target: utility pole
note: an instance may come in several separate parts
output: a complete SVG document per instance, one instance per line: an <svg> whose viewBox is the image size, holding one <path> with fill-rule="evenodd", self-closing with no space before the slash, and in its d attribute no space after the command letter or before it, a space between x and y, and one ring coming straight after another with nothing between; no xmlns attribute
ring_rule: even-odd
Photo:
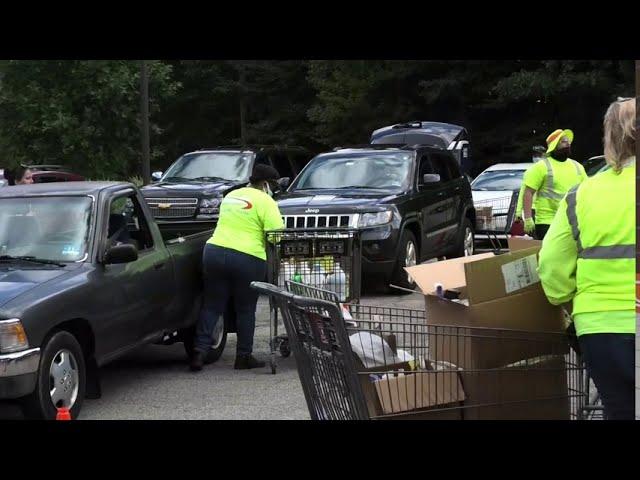
<svg viewBox="0 0 640 480"><path fill-rule="evenodd" d="M149 81L146 61L142 60L140 67L140 88L141 110L141 122L142 160L142 177L144 185L149 184L151 180L150 175L150 149L149 126Z"/></svg>

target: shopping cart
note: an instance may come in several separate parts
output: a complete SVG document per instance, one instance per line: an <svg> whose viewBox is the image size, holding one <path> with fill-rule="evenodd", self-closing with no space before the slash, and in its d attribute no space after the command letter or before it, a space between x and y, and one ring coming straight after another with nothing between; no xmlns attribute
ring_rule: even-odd
<svg viewBox="0 0 640 480"><path fill-rule="evenodd" d="M361 239L359 230L346 228L316 228L312 229L288 229L266 232L267 258L267 281L284 289L287 281L321 290L335 293L338 303L359 303L361 287ZM287 336L278 333L283 330L279 328L280 319L274 303L270 298L270 365L272 373L277 373L277 353L286 358L291 352Z"/></svg>
<svg viewBox="0 0 640 480"><path fill-rule="evenodd" d="M311 419L580 419L585 402L585 372L581 359L569 346L565 334L427 324L424 310L417 310L349 304L348 309L358 325L357 331L347 332L340 308L333 302L295 295L272 285L256 282L251 287L271 296L282 314L296 362ZM491 353L498 350L512 360L507 366L491 365ZM485 357L478 355L483 350Z"/></svg>
<svg viewBox="0 0 640 480"><path fill-rule="evenodd" d="M501 194L497 193L498 197L494 198L474 201L474 205L476 213L476 222L475 229L476 241L486 238L489 244L495 253L500 253L507 241L508 236L512 228L515 217L519 193L516 191L510 193Z"/></svg>

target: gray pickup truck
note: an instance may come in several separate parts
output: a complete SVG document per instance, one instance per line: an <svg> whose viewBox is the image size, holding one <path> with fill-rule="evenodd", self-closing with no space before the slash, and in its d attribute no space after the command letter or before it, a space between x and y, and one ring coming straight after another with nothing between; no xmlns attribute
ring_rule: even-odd
<svg viewBox="0 0 640 480"><path fill-rule="evenodd" d="M183 341L189 353L202 295L201 258L203 248L212 231L205 231L185 237L171 238L159 229L138 189L132 184L109 182L72 182L0 188L0 401L17 398L28 417L55 419L58 407L69 407L73 418L78 416L85 396L100 396L99 367L142 345ZM220 332L207 360L214 361L220 355L226 341L226 332Z"/></svg>

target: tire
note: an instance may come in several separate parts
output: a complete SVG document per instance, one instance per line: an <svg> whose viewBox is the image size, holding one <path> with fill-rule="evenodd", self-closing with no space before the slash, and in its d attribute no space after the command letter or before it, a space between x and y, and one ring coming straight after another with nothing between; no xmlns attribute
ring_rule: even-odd
<svg viewBox="0 0 640 480"><path fill-rule="evenodd" d="M221 356L226 345L227 337L227 328L223 319L221 317L218 322L218 327L222 326L222 334L217 336L217 341L210 349L205 358L205 363L210 364L216 362ZM185 351L188 358L191 358L193 351L195 332L196 328L193 326L183 331L183 339Z"/></svg>
<svg viewBox="0 0 640 480"><path fill-rule="evenodd" d="M86 390L86 366L83 351L77 339L70 333L66 331L57 331L50 336L41 352L41 358L37 376L36 388L33 393L24 399L23 410L27 418L35 419L56 420L57 407L65 407L70 408L71 418L76 419L80 413Z"/></svg>
<svg viewBox="0 0 640 480"><path fill-rule="evenodd" d="M419 257L419 253L416 240L414 234L408 230L404 230L400 239L399 257L390 283L409 290L414 290L416 286L415 282L411 279L404 269L404 267L416 265ZM391 288L392 291L397 294L402 294L403 291ZM410 250L412 244L412 254Z"/></svg>
<svg viewBox="0 0 640 480"><path fill-rule="evenodd" d="M455 248L447 258L456 258L473 255L475 251L475 240L473 227L469 219L465 218L463 225L458 235Z"/></svg>

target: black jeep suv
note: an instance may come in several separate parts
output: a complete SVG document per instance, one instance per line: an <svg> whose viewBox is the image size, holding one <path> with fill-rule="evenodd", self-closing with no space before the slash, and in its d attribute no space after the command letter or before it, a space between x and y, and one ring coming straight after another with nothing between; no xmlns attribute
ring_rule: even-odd
<svg viewBox="0 0 640 480"><path fill-rule="evenodd" d="M170 231L184 235L214 228L219 214L219 206L224 195L247 184L254 164L260 163L276 167L282 178L280 184L284 189L309 161L312 155L303 148L286 146L254 146L235 146L208 148L184 154L169 167L166 172L154 172L153 177L155 183L143 188L142 192L157 222L166 231Z"/></svg>
<svg viewBox="0 0 640 480"><path fill-rule="evenodd" d="M429 145L397 145L372 144L349 148L339 148L330 153L321 154L313 158L278 201L287 228L348 227L362 229L363 251L362 265L363 275L368 281L375 276L388 283L412 289L416 286L403 268L428 259L442 256L453 257L473 254L475 215L470 186L452 152L441 146Z"/></svg>

